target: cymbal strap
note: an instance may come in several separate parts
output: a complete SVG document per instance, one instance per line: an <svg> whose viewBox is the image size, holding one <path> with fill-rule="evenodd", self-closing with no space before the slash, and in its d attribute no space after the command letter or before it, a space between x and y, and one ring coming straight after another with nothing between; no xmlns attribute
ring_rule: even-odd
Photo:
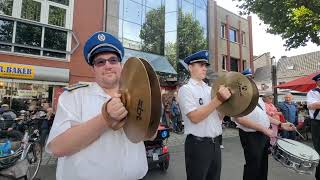
<svg viewBox="0 0 320 180"><path fill-rule="evenodd" d="M108 112L107 111L107 105L111 100L113 98L111 98L106 102L104 103L102 107L101 112L103 118L106 122L108 126L109 127L114 130L117 130L121 128L124 124L125 123L125 119L123 120L120 121L124 121L120 123L114 122L113 123L109 121L112 121L112 119Z"/></svg>

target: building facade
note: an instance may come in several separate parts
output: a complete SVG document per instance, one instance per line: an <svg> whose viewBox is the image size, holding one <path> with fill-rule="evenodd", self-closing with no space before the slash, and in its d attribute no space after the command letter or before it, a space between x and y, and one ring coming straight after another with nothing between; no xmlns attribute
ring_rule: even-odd
<svg viewBox="0 0 320 180"><path fill-rule="evenodd" d="M126 55L125 59L130 56L138 56L147 59L158 73L161 81L164 86L170 85L170 81L175 82L181 73L185 72L185 68L180 65L179 60L183 59L190 54L199 50L208 49L210 53L211 72L230 71L240 71L246 67L253 67L252 52L251 18L245 19L230 12L218 6L214 0L97 0L93 2L81 0L0 0L0 93L1 99L9 100L11 105L13 99L46 98L50 101L56 101L58 94L62 92L61 87L78 82L89 82L93 80L91 69L84 60L82 52L83 46L89 35L96 31L106 31L118 37L124 43Z"/></svg>

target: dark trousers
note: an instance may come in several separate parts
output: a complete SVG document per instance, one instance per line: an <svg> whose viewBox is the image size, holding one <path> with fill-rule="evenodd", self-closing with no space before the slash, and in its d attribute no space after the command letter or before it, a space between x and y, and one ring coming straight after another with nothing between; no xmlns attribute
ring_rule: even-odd
<svg viewBox="0 0 320 180"><path fill-rule="evenodd" d="M221 152L219 143L208 139L202 141L196 138L192 135L188 135L186 139L185 146L185 162L186 166L187 180L220 180L221 170Z"/></svg>
<svg viewBox="0 0 320 180"><path fill-rule="evenodd" d="M245 160L246 162L244 166L243 179L244 180L267 180L268 172L268 154L269 142L270 142L268 137L262 133L258 132L246 132L240 129L239 128L239 133L240 139L244 152Z"/></svg>
<svg viewBox="0 0 320 180"><path fill-rule="evenodd" d="M320 154L320 120L311 120L311 129L313 145L318 154ZM316 173L315 174L316 180L320 180L320 166L319 163L316 169ZM320 164L320 161L319 162Z"/></svg>

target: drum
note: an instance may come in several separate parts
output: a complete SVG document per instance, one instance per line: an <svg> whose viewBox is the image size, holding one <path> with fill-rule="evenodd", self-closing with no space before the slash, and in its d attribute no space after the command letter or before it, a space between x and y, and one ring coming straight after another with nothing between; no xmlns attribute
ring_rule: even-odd
<svg viewBox="0 0 320 180"><path fill-rule="evenodd" d="M299 142L293 140L287 139L278 139L274 146L273 145L273 150L272 154L275 160L279 161L282 165L300 174L312 174L314 170L317 166L319 162L319 155L315 150L308 146Z"/></svg>

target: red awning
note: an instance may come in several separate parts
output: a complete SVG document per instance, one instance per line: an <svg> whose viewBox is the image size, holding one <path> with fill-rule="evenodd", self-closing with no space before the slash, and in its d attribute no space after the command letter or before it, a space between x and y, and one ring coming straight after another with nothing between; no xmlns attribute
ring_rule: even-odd
<svg viewBox="0 0 320 180"><path fill-rule="evenodd" d="M314 76L320 73L320 71L313 73L307 76L301 77L291 81L287 82L283 84L278 85L277 88L284 89L290 89L302 92L307 92L312 89L316 87L316 83L312 79Z"/></svg>

